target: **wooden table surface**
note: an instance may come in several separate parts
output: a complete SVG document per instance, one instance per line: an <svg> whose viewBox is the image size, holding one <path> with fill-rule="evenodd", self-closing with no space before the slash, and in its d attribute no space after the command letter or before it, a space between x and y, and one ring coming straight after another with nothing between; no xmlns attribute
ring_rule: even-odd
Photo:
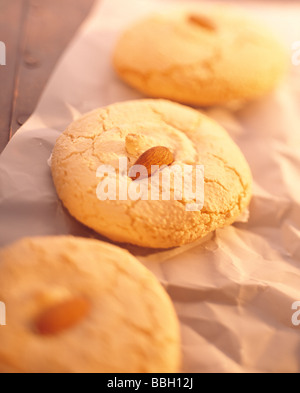
<svg viewBox="0 0 300 393"><path fill-rule="evenodd" d="M32 113L56 63L79 27L88 14L95 0L0 0L0 41L6 45L6 65L0 65L0 153L17 130L28 118Z"/></svg>

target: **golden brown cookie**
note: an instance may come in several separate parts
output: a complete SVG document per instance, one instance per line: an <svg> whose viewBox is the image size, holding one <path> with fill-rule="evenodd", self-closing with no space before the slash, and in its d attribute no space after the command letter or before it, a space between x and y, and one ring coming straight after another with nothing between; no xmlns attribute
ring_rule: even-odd
<svg viewBox="0 0 300 393"><path fill-rule="evenodd" d="M7 325L0 327L0 372L43 373L93 373L178 372L180 365L180 348L179 325L171 301L154 276L126 251L111 245L94 240L68 237L26 239L0 250L0 299L6 305Z"/></svg>
<svg viewBox="0 0 300 393"><path fill-rule="evenodd" d="M154 15L138 22L125 31L117 44L114 55L114 66L121 79L148 96L167 99L198 106L207 106L255 99L271 91L277 84L287 69L287 55L282 46L265 27L238 14L223 8L206 11L192 11L178 14Z"/></svg>
<svg viewBox="0 0 300 393"><path fill-rule="evenodd" d="M117 104L91 112L70 125L57 141L52 158L52 174L59 197L71 214L82 223L114 241L128 243L151 248L170 248L193 242L218 228L232 224L248 206L251 196L252 177L249 167L242 153L223 128L206 116L195 110L163 100L143 100ZM118 180L118 190L126 186L129 190L133 185L134 177L119 170L119 159L125 160L130 169L144 153L157 146L168 149L175 160L172 164L168 155L165 171L184 166L204 166L204 205L202 210L190 211L189 205L197 202L197 193L194 200L186 198L184 193L181 199L162 200L162 188L159 192L160 200L135 200L126 193L123 201L117 192L117 200L99 200L99 190L106 181ZM115 177L101 174L99 170L104 164L115 171ZM177 195L179 190L174 186L170 191ZM151 182L145 190L150 193L152 187ZM154 163L160 162L155 157Z"/></svg>

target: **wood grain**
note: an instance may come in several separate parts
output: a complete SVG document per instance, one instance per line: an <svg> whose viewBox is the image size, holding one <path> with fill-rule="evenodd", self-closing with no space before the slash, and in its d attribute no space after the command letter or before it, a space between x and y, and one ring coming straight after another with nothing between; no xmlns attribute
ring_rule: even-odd
<svg viewBox="0 0 300 393"><path fill-rule="evenodd" d="M0 5L0 41L4 42L6 46L6 66L0 66L0 152L1 152L9 140L9 133L12 116L12 111L14 98L15 80L17 73L20 55L22 49L20 46L21 38L21 34L24 29L24 16L26 13L26 3L22 0L1 0Z"/></svg>
<svg viewBox="0 0 300 393"><path fill-rule="evenodd" d="M0 40L6 44L7 52L7 66L0 66L0 153L9 140L17 130L28 118L34 110L42 92L58 60L79 27L90 11L95 0L0 0Z"/></svg>

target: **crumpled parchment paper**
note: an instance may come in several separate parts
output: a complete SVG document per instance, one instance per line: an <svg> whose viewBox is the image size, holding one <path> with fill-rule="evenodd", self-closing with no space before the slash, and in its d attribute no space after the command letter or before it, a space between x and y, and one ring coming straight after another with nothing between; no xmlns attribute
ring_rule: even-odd
<svg viewBox="0 0 300 393"><path fill-rule="evenodd" d="M152 251L124 245L157 275L168 291L174 303L181 322L184 360L182 372L300 372L300 327L292 324L292 306L300 298L300 64L295 63L297 54L291 50L300 39L300 5L285 3L239 2L240 6L256 18L271 26L285 44L291 56L291 70L283 84L273 93L236 111L217 107L206 111L224 126L244 152L251 166L255 182L249 220L221 230L195 244L169 251ZM142 96L119 81L111 68L111 55L117 35L132 21L151 12L172 9L176 7L202 7L202 1L140 0L108 0L99 2L63 57L44 93L35 113L10 142L0 158L0 247L25 236L69 234L102 238L74 220L63 208L58 199L52 182L48 160L57 137L76 117L97 107Z"/></svg>

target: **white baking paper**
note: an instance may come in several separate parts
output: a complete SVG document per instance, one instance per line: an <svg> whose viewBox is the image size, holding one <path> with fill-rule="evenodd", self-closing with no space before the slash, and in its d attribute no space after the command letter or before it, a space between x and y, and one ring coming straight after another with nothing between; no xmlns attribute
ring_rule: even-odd
<svg viewBox="0 0 300 393"><path fill-rule="evenodd" d="M273 93L236 111L218 107L210 109L206 112L223 124L241 148L249 161L255 181L249 220L221 230L195 244L169 251L160 252L131 247L126 247L154 272L167 289L175 305L181 324L182 331L183 371L190 372L300 372L300 330L294 303L300 299L300 61L296 50L300 47L300 5L283 2L237 2L247 12L271 27L284 43L291 58L290 72L283 84ZM14 137L0 157L0 246L5 245L24 236L69 234L101 238L69 216L58 201L52 181L48 161L56 139L69 123L85 112L115 102L143 97L118 80L111 67L111 54L118 35L132 21L151 12L191 6L200 9L203 5L201 1L133 0L105 0L96 5L92 13L63 57L44 93L36 112Z"/></svg>

